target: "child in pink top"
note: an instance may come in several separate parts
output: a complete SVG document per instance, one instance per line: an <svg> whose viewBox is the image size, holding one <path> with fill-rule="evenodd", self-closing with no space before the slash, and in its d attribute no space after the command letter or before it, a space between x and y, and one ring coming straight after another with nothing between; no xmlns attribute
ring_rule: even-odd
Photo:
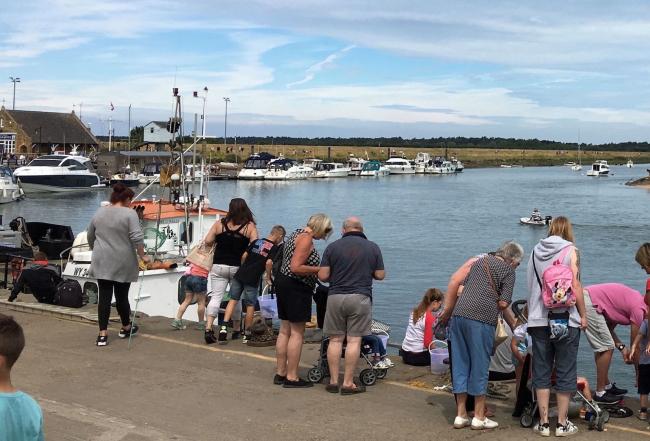
<svg viewBox="0 0 650 441"><path fill-rule="evenodd" d="M186 329L186 325L183 322L182 318L188 306L197 301L198 324L196 329L205 330L205 315L207 287L207 278L210 271L195 264L190 263L188 268L184 275L185 279L184 285L185 289L185 297L177 312L176 317L170 325L174 328L180 330Z"/></svg>

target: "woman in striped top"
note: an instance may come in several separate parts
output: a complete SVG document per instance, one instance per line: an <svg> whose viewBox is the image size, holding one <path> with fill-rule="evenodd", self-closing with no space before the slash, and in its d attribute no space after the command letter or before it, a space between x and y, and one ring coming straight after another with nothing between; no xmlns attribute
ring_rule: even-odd
<svg viewBox="0 0 650 441"><path fill-rule="evenodd" d="M506 309L511 302L515 280L515 271L523 256L523 248L515 242L505 242L495 253L471 259L467 264L465 281L456 285L451 283L446 296L449 302L441 319L445 320L451 314L450 331L450 340L453 344L454 349L451 353L453 390L456 395L457 415L454 421L454 428L461 428L471 425L472 429L489 429L499 427L497 423L485 417L485 397L489 373L490 358L492 353L497 321L500 311ZM468 394L475 397L475 414L471 422L467 415L466 406ZM458 294L459 285L463 286L462 294Z"/></svg>

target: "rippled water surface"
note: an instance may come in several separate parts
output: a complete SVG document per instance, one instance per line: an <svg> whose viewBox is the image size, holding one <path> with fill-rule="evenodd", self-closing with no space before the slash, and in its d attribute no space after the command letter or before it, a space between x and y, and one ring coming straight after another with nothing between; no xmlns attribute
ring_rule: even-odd
<svg viewBox="0 0 650 441"><path fill-rule="evenodd" d="M416 175L379 178L355 178L290 182L238 181L217 181L209 183L209 196L212 206L225 208L232 197L244 197L254 212L261 232L265 235L273 224L280 223L290 230L304 225L311 213L324 212L331 216L337 227L330 241L340 236L339 226L346 216L357 215L363 219L367 236L381 246L387 273L386 281L375 283L374 311L375 317L393 324L392 341L401 341L409 312L428 287L446 288L449 276L467 258L478 253L493 250L504 240L513 239L521 243L528 254L536 242L545 235L545 229L520 225L517 221L536 207L545 215L566 215L573 221L577 245L582 250L582 283L622 282L642 292L646 276L633 259L639 244L650 240L650 191L624 186L625 181L645 174L646 166L638 165L634 169L612 166L612 177L592 178L571 171L566 167L475 169L451 176ZM34 196L22 202L0 206L5 224L19 214L30 221L44 221L71 225L75 233L84 229L101 201L107 198L108 191L96 191L87 194ZM584 337L581 346L580 370L595 381L593 359ZM622 364L616 354L613 369L614 379L631 387L633 371ZM525 278L526 260L517 271L516 298L526 298ZM318 247L321 251L327 243L319 243ZM160 188L151 192L160 195Z"/></svg>

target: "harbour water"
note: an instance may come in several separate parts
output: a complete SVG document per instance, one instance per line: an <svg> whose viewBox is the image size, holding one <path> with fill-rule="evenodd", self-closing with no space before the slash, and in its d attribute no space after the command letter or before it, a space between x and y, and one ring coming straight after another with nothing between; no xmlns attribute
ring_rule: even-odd
<svg viewBox="0 0 650 441"><path fill-rule="evenodd" d="M545 215L566 215L573 221L577 245L581 250L583 284L619 282L643 291L646 276L634 260L635 251L642 242L650 241L650 191L624 186L627 180L645 175L646 166L638 165L632 169L612 165L612 175L605 178L584 177L588 166L581 173L573 172L567 167L550 167L475 169L456 175L411 175L380 178L356 178L284 182L244 181L215 181L209 183L209 196L212 207L225 208L232 197L245 197L256 216L261 234L266 234L272 225L279 223L291 230L304 225L311 214L325 211L337 225L329 242L340 236L339 226L347 215L359 215L364 222L367 236L379 244L383 252L387 274L386 281L375 283L374 298L374 316L393 325L392 341L401 342L410 309L417 303L427 288L438 287L445 290L449 276L467 258L475 254L495 249L504 240L512 239L522 243L527 255L536 242L545 235L545 228L520 225L518 218L528 216L535 206ZM43 221L71 225L75 234L84 229L102 200L108 199L109 190L103 190L80 194L33 195L21 202L0 206L5 225L17 215L29 221ZM633 385L633 369L624 365L616 354L610 374L613 380L630 389ZM583 336L579 362L580 372L595 381L593 357ZM515 298L526 298L526 259L517 271ZM154 187L148 194L161 194L160 188ZM627 330L618 334L628 343ZM321 251L328 243L317 244Z"/></svg>

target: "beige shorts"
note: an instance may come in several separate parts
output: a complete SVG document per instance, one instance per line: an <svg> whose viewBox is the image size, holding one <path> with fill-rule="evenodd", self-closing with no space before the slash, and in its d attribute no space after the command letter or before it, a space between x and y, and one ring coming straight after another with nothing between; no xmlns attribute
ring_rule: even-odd
<svg viewBox="0 0 650 441"><path fill-rule="evenodd" d="M584 296L586 313L588 324L585 334L592 348L595 353L606 352L615 348L615 344L606 321L602 314L599 313L593 305L589 294L587 290L584 290Z"/></svg>
<svg viewBox="0 0 650 441"><path fill-rule="evenodd" d="M372 302L370 297L362 294L337 294L328 296L323 329L323 333L328 336L345 335L352 337L360 337L371 334L372 310Z"/></svg>

